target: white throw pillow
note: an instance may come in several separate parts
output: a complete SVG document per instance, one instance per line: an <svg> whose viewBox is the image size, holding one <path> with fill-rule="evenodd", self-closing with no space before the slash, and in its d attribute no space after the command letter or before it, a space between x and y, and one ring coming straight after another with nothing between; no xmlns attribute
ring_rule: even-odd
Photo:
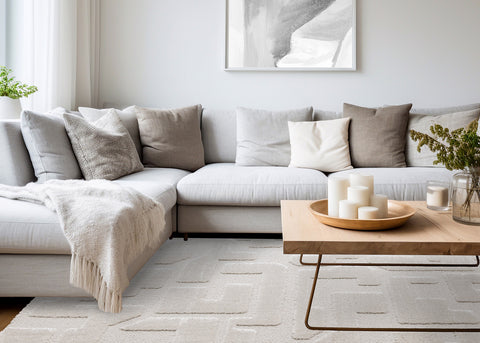
<svg viewBox="0 0 480 343"><path fill-rule="evenodd" d="M243 166L288 166L290 159L290 148L288 128L288 121L311 121L313 116L313 108L311 107L296 110L276 111L260 110L244 108L241 107L237 109L237 133L236 164Z"/></svg>
<svg viewBox="0 0 480 343"><path fill-rule="evenodd" d="M291 147L291 161L289 167L294 167L315 169L325 172L335 172L343 170L352 169L349 151L349 145L348 134L350 118L342 118L342 119L318 121L312 122L288 122Z"/></svg>

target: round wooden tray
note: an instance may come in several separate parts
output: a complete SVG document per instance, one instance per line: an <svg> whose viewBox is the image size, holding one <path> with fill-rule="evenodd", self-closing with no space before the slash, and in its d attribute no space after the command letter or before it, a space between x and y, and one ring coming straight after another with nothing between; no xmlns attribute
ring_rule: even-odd
<svg viewBox="0 0 480 343"><path fill-rule="evenodd" d="M326 199L313 202L310 206L310 210L319 222L331 226L345 229L360 230L383 230L395 228L402 225L411 217L415 214L416 210L412 207L402 202L391 200L388 201L388 218L380 219L363 220L353 219L344 219L336 217L332 217L328 216L328 200Z"/></svg>

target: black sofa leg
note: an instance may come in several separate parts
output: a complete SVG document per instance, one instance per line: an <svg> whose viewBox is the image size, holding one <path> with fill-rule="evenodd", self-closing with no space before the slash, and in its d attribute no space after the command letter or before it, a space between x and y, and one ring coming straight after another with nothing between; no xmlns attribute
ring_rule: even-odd
<svg viewBox="0 0 480 343"><path fill-rule="evenodd" d="M184 241L188 241L188 233L184 233Z"/></svg>

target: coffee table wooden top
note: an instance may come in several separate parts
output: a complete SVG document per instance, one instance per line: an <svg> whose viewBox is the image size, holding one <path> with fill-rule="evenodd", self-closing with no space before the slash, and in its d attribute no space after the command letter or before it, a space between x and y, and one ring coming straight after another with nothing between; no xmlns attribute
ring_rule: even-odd
<svg viewBox="0 0 480 343"><path fill-rule="evenodd" d="M382 231L358 231L335 228L320 223L313 215L308 208L312 201L295 200L282 200L281 205L283 244L285 254L371 254L400 255L480 255L480 226L465 225L454 221L450 212L439 212L428 209L423 201L405 203L417 209L417 213L402 226L394 229Z"/></svg>

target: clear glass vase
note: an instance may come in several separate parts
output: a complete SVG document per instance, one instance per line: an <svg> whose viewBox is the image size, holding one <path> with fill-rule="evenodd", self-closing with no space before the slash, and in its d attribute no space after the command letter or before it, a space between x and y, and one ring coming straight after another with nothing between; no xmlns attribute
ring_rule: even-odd
<svg viewBox="0 0 480 343"><path fill-rule="evenodd" d="M480 168L474 168L454 174L452 184L452 212L454 220L465 224L474 225L480 225Z"/></svg>

